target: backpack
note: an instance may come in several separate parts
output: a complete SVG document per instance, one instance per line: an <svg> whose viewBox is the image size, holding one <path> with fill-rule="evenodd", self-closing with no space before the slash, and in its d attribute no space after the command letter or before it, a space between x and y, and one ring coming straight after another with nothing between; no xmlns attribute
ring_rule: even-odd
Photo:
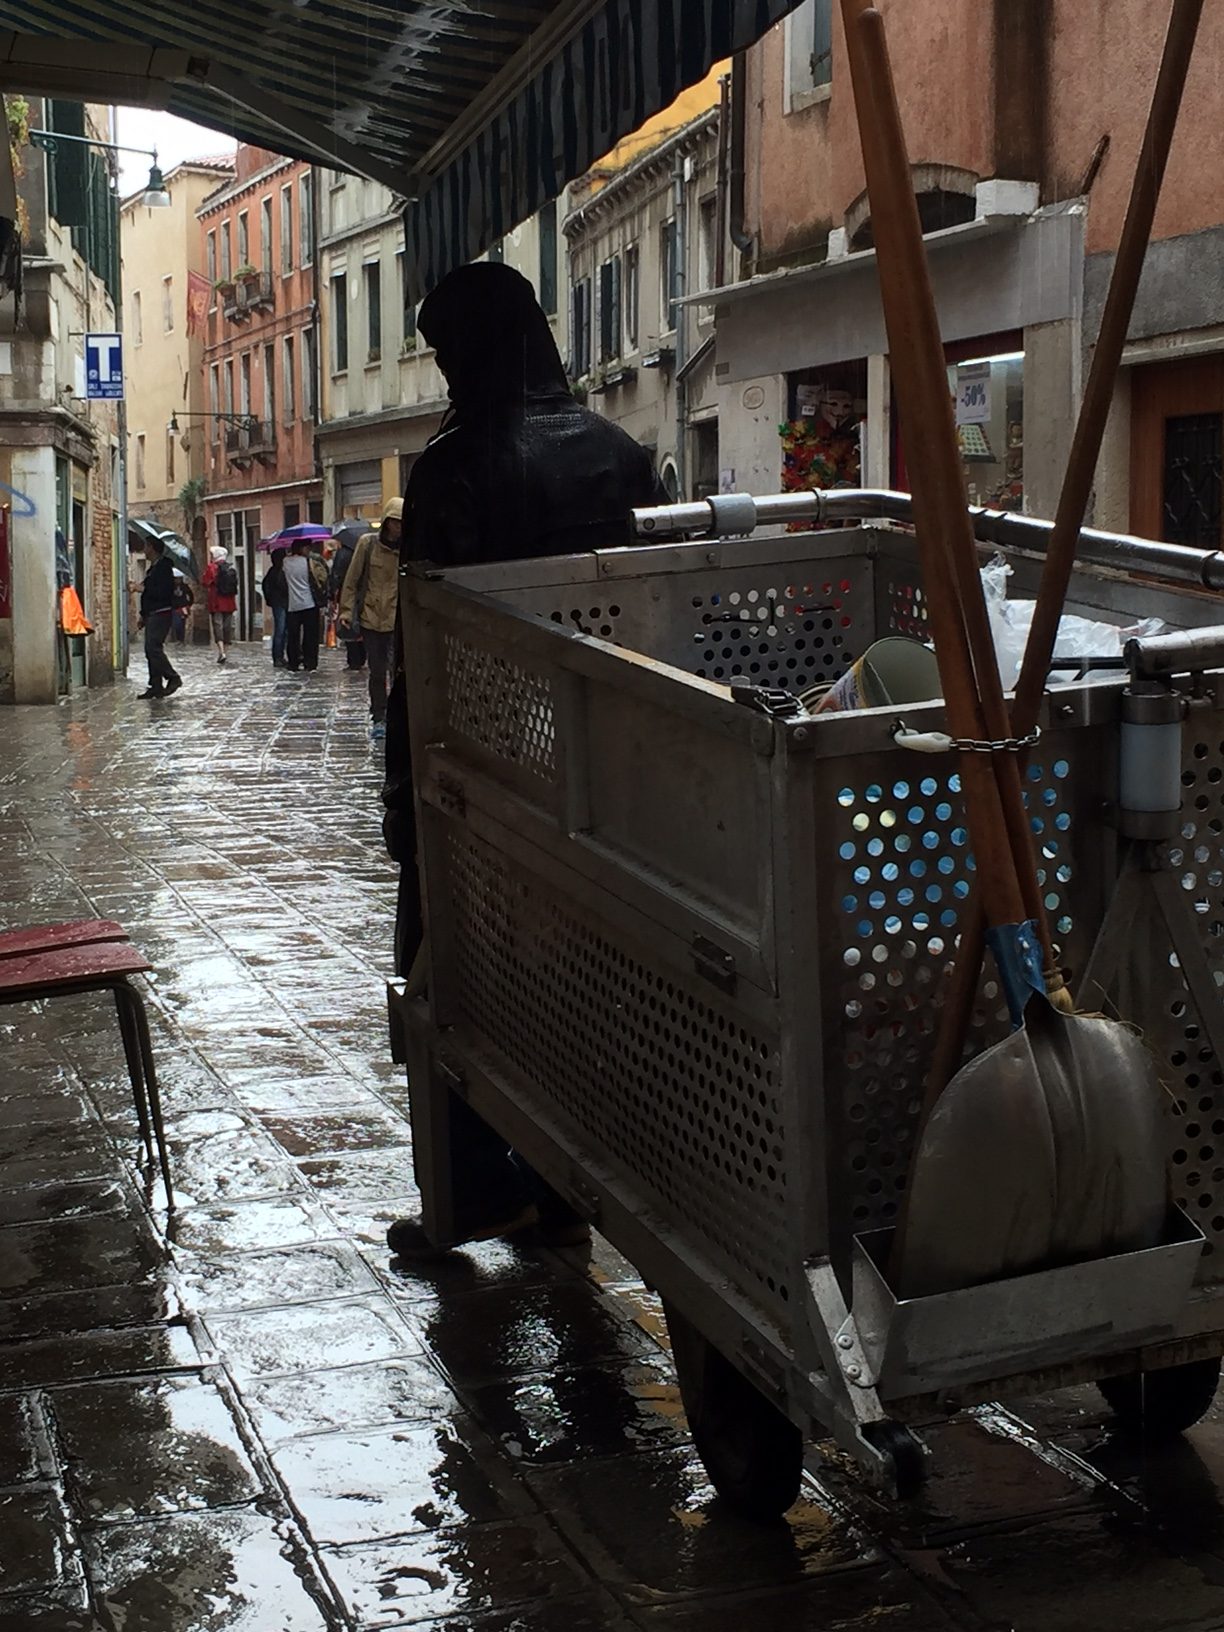
<svg viewBox="0 0 1224 1632"><path fill-rule="evenodd" d="M317 607L324 605L328 598L328 588L329 570L326 562L321 555L312 553L307 556L310 585L313 598Z"/></svg>
<svg viewBox="0 0 1224 1632"><path fill-rule="evenodd" d="M219 563L213 585L216 594L225 597L232 597L237 594L238 586L238 576L235 568L229 561Z"/></svg>

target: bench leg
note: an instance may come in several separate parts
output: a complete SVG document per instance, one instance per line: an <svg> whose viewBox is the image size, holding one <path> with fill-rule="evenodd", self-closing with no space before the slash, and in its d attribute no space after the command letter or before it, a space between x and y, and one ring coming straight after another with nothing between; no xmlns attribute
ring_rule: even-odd
<svg viewBox="0 0 1224 1632"><path fill-rule="evenodd" d="M127 1005L137 1038L160 1167L166 1192L168 1209L173 1210L174 1204L172 1182L160 1099L146 1009L140 993L125 981L115 985L116 1000Z"/></svg>
<svg viewBox="0 0 1224 1632"><path fill-rule="evenodd" d="M149 1119L145 1080L139 1035L130 1006L125 1002L123 994L130 989L125 985L112 988L141 1137L150 1165L154 1159L153 1138Z"/></svg>

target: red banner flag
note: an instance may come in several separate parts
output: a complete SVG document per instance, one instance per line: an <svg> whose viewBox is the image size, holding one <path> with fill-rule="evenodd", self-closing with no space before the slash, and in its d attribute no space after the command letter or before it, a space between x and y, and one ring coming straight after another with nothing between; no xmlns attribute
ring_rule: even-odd
<svg viewBox="0 0 1224 1632"><path fill-rule="evenodd" d="M212 298L212 286L203 274L189 270L187 289L187 333L190 337L203 327Z"/></svg>

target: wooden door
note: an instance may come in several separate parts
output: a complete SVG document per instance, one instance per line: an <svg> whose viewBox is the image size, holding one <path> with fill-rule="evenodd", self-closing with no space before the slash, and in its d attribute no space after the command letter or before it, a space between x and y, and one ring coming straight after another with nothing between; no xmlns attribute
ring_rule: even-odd
<svg viewBox="0 0 1224 1632"><path fill-rule="evenodd" d="M1207 549L1221 548L1222 458L1224 454L1224 354L1137 367L1132 373L1130 527L1141 536Z"/></svg>

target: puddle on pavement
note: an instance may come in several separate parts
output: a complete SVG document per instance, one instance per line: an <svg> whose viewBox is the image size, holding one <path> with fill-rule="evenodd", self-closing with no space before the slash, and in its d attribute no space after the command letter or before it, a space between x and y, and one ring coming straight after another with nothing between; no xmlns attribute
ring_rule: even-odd
<svg viewBox="0 0 1224 1632"><path fill-rule="evenodd" d="M289 1528L255 1512L232 1512L178 1517L160 1522L111 1526L90 1537L86 1551L97 1594L116 1626L127 1632L257 1632L326 1632L334 1624L323 1610L324 1592L299 1554L300 1545Z"/></svg>

